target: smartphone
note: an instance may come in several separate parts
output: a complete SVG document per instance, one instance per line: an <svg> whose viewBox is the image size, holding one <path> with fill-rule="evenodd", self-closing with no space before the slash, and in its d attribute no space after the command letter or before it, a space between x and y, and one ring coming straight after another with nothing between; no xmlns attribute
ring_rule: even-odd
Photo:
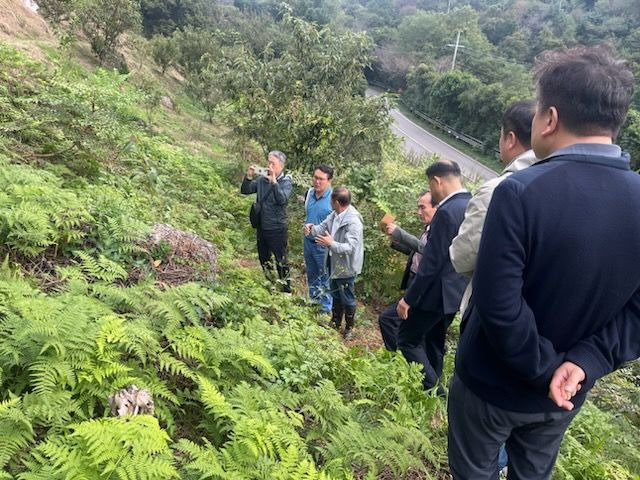
<svg viewBox="0 0 640 480"><path fill-rule="evenodd" d="M267 177L268 175L268 170L266 167L262 167L255 165L254 164L253 168L256 175L261 176Z"/></svg>

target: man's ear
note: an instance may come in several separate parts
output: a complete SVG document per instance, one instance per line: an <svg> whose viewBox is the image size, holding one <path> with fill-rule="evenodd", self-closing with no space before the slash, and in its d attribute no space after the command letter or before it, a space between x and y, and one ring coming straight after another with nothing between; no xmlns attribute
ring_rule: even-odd
<svg viewBox="0 0 640 480"><path fill-rule="evenodd" d="M550 106L541 114L543 122L543 127L541 131L541 136L546 137L550 136L558 132L559 126L559 118L557 109L553 106Z"/></svg>
<svg viewBox="0 0 640 480"><path fill-rule="evenodd" d="M516 147L518 143L518 139L513 131L509 131L505 137L503 141L503 143L506 148L506 150L511 150L515 147Z"/></svg>

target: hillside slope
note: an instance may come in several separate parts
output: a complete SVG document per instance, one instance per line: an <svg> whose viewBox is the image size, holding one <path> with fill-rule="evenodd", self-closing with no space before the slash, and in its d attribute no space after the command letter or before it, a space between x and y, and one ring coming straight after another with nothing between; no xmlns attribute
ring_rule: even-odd
<svg viewBox="0 0 640 480"><path fill-rule="evenodd" d="M58 44L52 31L44 19L34 11L26 6L25 0L0 0L0 41L10 42L15 46L34 53L38 51L32 46L36 42L40 44L46 43L53 44Z"/></svg>
<svg viewBox="0 0 640 480"><path fill-rule="evenodd" d="M160 479L410 479L447 479L445 402L422 391L418 368L408 366L400 354L346 348L334 332L319 325L321 320L301 296L287 296L273 290L256 267L245 267L254 256L253 232L245 221L250 200L237 194L237 184L245 166L179 87L156 76L149 78L84 67L84 60L48 47L28 55L17 50L30 42L49 42L50 36L23 37L16 31L0 42L0 257L0 399L0 478L30 479L99 478ZM555 478L632 478L640 465L636 444L637 430L629 419L635 403L626 401L638 370L630 370L606 384L616 388L602 396L601 409L589 403L574 425L562 453ZM217 281L201 274L201 262L176 258L169 245L148 245L147 232L158 222L193 232L219 248ZM110 416L108 396L133 384L152 392L155 414L119 419ZM168 264L192 269L191 281L167 281L157 271ZM148 88L149 83L175 100L174 110L161 107Z"/></svg>

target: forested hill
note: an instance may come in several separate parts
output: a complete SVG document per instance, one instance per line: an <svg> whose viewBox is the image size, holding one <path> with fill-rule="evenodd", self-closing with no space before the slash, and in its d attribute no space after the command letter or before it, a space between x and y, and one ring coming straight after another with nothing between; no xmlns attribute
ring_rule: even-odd
<svg viewBox="0 0 640 480"><path fill-rule="evenodd" d="M422 373L399 354L380 349L374 308L395 300L406 257L392 251L377 222L389 212L410 232L421 231L415 212L415 195L425 187L424 171L432 158L406 158L389 128L388 104L381 98L364 99L365 69L385 30L391 40L402 23L418 15L446 15L405 11L399 5L342 5L337 2L221 4L207 0L41 0L36 14L21 0L0 0L0 467L0 479L30 480L95 479L160 480L173 478L231 480L448 479L445 401L421 388ZM302 257L303 203L297 198L308 190L312 165L323 160L338 167L334 185L349 185L365 223L365 265L356 285L359 308L355 342L345 343L307 299ZM601 381L567 433L554 474L554 480L637 480L640 469L638 400L640 365L636 362ZM239 185L248 165L265 162L265 153L274 147L287 153L295 191L287 207L295 293L286 296L265 279L255 257L255 235L246 218L252 199L240 196ZM431 57L418 58L436 79L445 78L446 47ZM450 331L443 383L450 379L458 332L457 320ZM117 418L118 409L137 411L140 415ZM461 77L471 75L461 52ZM452 5L450 16L473 11ZM367 21L389 17L375 26Z"/></svg>
<svg viewBox="0 0 640 480"><path fill-rule="evenodd" d="M340 31L366 32L373 44L371 69L366 72L368 78L402 94L403 103L484 142L488 152L497 146L497 125L503 108L513 100L533 97L530 71L536 55L548 49L579 44L589 45L609 43L630 62L634 71L640 75L640 0L592 1L586 0L521 1L401 0L293 0L287 3L294 16ZM277 25L283 14L280 0L234 0L233 5L198 1L178 2L142 0L143 30L148 35L160 34L169 36L188 25L217 30L229 34L232 30L256 53L266 50L277 56L285 48L287 35ZM640 89L637 89L633 106L619 140L640 168ZM451 70L455 43L460 32L455 70Z"/></svg>
<svg viewBox="0 0 640 480"><path fill-rule="evenodd" d="M344 9L349 27L368 31L375 41L375 60L369 77L403 93L402 98L408 106L427 113L463 132L486 142L489 148L497 144L496 126L506 105L515 100L533 97L530 71L537 54L556 47L607 43L614 46L619 54L628 60L640 80L640 0L602 1L563 0L545 1L466 1L452 0L395 2L380 0L354 2ZM619 141L635 160L636 168L640 167L640 89L636 89L632 110ZM451 67L458 31L460 36L454 72Z"/></svg>

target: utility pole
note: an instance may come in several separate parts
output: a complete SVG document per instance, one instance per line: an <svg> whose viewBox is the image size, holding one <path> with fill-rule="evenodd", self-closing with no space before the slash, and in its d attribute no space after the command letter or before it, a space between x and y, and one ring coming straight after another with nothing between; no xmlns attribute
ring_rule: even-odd
<svg viewBox="0 0 640 480"><path fill-rule="evenodd" d="M459 44L461 32L462 31L458 30L456 40L454 47L453 61L452 59L451 71L455 69L456 58L457 56L458 49L460 46Z"/></svg>

